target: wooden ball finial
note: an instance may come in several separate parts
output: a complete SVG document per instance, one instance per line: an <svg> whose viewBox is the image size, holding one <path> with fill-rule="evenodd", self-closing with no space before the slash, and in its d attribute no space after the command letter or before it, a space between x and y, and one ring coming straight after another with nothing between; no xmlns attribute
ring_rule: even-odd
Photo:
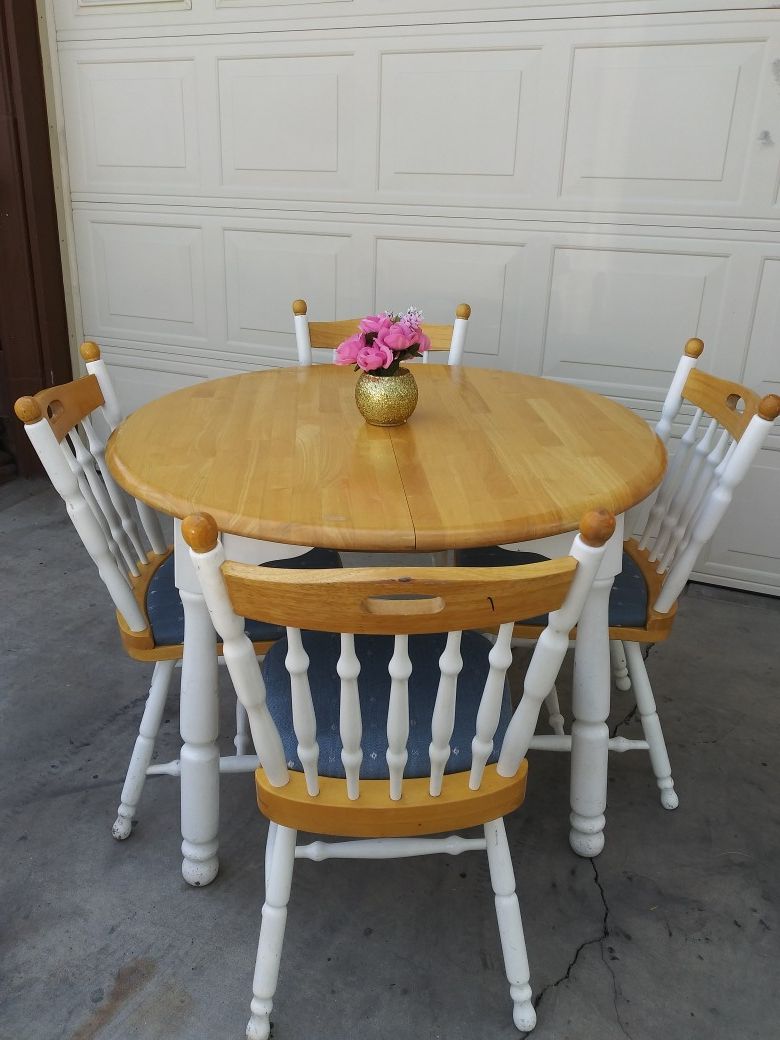
<svg viewBox="0 0 780 1040"><path fill-rule="evenodd" d="M218 539L218 530L216 522L210 514L190 514L182 523L182 534L188 546L198 553L205 553L214 549Z"/></svg>
<svg viewBox="0 0 780 1040"><path fill-rule="evenodd" d="M307 315L307 304L305 300L301 299L295 299L292 304L292 309L295 316Z"/></svg>
<svg viewBox="0 0 780 1040"><path fill-rule="evenodd" d="M42 412L39 404L32 396L22 396L15 402L14 409L17 418L24 423L28 424L39 421L42 417Z"/></svg>
<svg viewBox="0 0 780 1040"><path fill-rule="evenodd" d="M694 358L699 358L704 350L704 343L702 339L698 338L691 338L685 343L684 353L688 356Z"/></svg>
<svg viewBox="0 0 780 1040"><path fill-rule="evenodd" d="M768 421L774 421L780 414L780 396L773 394L768 394L761 399L758 409L758 413L760 417Z"/></svg>
<svg viewBox="0 0 780 1040"><path fill-rule="evenodd" d="M614 515L606 509L591 510L582 518L579 529L582 540L591 547L600 547L611 537L615 530L616 524Z"/></svg>
<svg viewBox="0 0 780 1040"><path fill-rule="evenodd" d="M92 341L84 341L79 348L80 355L84 362L91 362L99 360L101 356L100 346Z"/></svg>
<svg viewBox="0 0 780 1040"><path fill-rule="evenodd" d="M468 320L471 314L471 306L465 303L460 303L456 308L456 318Z"/></svg>

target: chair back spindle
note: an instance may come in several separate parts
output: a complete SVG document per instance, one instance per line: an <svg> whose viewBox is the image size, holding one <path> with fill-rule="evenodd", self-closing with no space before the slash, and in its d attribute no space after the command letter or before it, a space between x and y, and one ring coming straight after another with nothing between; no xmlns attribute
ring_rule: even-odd
<svg viewBox="0 0 780 1040"><path fill-rule="evenodd" d="M90 340L81 345L80 353L88 374L94 375L98 382L103 398L102 414L108 426L109 431L113 431L119 424L123 417L118 398L107 367L98 345ZM139 500L133 500L141 525L154 554L161 555L166 552L167 546L158 515L151 507ZM104 464L104 457L105 442L94 435L93 425L88 418L84 424L89 440L90 450L98 460L100 471L110 479L110 474ZM114 501L114 495L109 484L109 493Z"/></svg>
<svg viewBox="0 0 780 1040"><path fill-rule="evenodd" d="M44 389L33 397L22 397L16 403L15 412L25 425L25 431L55 488L63 499L75 528L95 564L116 608L131 632L143 632L149 624L134 594L132 582L141 576L141 566L150 562L141 534L143 529L153 554L162 555L166 550L158 518L147 506L142 512L135 500L116 484L105 463L105 441L94 418L98 416L109 433L120 417L117 399L96 344L84 343L81 354L91 372L86 376L70 383Z"/></svg>
<svg viewBox="0 0 780 1040"><path fill-rule="evenodd" d="M431 715L427 790L433 799L447 792L447 769L458 701L458 683L463 669L462 632L467 628L499 630L487 657L487 670L472 733L468 790L480 792L505 702L506 675L512 660L511 643L514 618L548 611L551 620L534 650L519 708L515 711L497 755L499 776L515 777L529 745L541 703L548 694L567 651L569 630L576 624L614 526L614 517L596 512L584 520L569 557L510 568L362 568L305 572L258 568L227 561L213 518L201 515L187 518L181 526L214 624L224 643L225 659L239 698L246 708L261 765L271 787L283 787L290 781L290 763L285 762L282 739L269 711L263 675L244 630L244 617L260 616L287 628L286 668L292 705L292 725L309 798L319 797L317 721L308 672L310 662L301 631L339 633L339 730L346 800L359 803L364 795L360 774L364 756L359 679L362 671L354 636L376 635L393 636L392 653L386 666L389 689L386 712L386 794L388 807L404 797L410 726L410 681L414 670L409 640L424 634L446 633L446 643L438 658L438 677Z"/></svg>
<svg viewBox="0 0 780 1040"><path fill-rule="evenodd" d="M303 767L309 796L315 797L319 792L317 768L319 756L319 748L316 738L316 720L309 682L308 671L310 660L303 646L300 629L295 628L287 628L288 650L285 663L291 682L291 693L293 725L298 742L297 752Z"/></svg>
<svg viewBox="0 0 780 1040"><path fill-rule="evenodd" d="M346 633L341 633L341 650L337 666L337 671L340 678L340 736L342 743L341 757L345 772L348 798L355 801L359 796L359 778L363 755L361 746L362 724L358 684L360 665L355 649L354 635Z"/></svg>
<svg viewBox="0 0 780 1040"><path fill-rule="evenodd" d="M423 330L430 340L431 346L429 350L423 354L422 363L430 363L432 353L441 352L447 352L447 364L452 365L462 365L469 320L471 313L471 306L462 302L456 308L455 320L452 326L446 325L434 325L423 323Z"/></svg>
<svg viewBox="0 0 780 1040"><path fill-rule="evenodd" d="M437 797L441 792L444 770L451 753L450 742L454 728L456 701L457 679L463 667L463 660L460 649L461 631L448 632L445 648L439 659L440 676L431 723L431 742L429 746L429 755L431 766L429 791L432 797Z"/></svg>
<svg viewBox="0 0 780 1040"><path fill-rule="evenodd" d="M688 341L666 398L656 432L664 442L668 441L675 420L686 401L694 409L638 538L637 545L663 580L659 594L650 608L656 615L670 611L690 576L703 545L712 537L737 488L762 446L780 409L780 398L772 394L763 398L741 385L698 371L695 366L705 346L700 339Z"/></svg>

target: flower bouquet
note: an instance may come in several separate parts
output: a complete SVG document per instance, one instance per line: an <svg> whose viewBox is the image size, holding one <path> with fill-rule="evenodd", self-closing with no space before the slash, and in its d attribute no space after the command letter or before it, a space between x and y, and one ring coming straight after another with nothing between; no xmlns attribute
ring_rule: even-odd
<svg viewBox="0 0 780 1040"><path fill-rule="evenodd" d="M355 371L370 372L377 376L393 376L398 374L402 361L420 356L430 348L430 340L422 330L422 313L411 306L404 314L386 313L364 317L358 324L359 331L344 341L335 350L334 363L341 365L354 365Z"/></svg>
<svg viewBox="0 0 780 1040"><path fill-rule="evenodd" d="M354 389L358 409L369 424L380 426L395 426L404 423L413 412L418 400L418 389L411 371L401 366L402 361L420 356L431 347L429 337L422 331L422 313L411 306L404 314L386 313L364 317L359 323L357 332L339 345L335 350L334 362L339 365L353 365L361 374Z"/></svg>

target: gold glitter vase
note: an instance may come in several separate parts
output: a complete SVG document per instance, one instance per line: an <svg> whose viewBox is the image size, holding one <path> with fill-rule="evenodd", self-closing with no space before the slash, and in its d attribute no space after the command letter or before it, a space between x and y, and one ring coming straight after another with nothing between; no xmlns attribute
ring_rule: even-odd
<svg viewBox="0 0 780 1040"><path fill-rule="evenodd" d="M405 423L414 411L418 400L418 388L412 372L402 366L394 376L376 376L363 371L356 382L355 397L358 409L368 424L379 426L396 426Z"/></svg>

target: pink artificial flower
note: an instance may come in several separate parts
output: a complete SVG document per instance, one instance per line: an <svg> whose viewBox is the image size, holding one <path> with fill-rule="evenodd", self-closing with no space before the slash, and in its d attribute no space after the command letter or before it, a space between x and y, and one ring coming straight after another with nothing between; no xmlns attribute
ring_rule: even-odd
<svg viewBox="0 0 780 1040"><path fill-rule="evenodd" d="M392 323L391 319L387 314L368 316L362 319L359 323L359 329L364 333L373 333L378 334L389 327Z"/></svg>
<svg viewBox="0 0 780 1040"><path fill-rule="evenodd" d="M413 345L417 340L418 333L410 331L408 327L402 322L398 322L390 325L390 327L380 332L376 342L381 344L397 352L407 349Z"/></svg>
<svg viewBox="0 0 780 1040"><path fill-rule="evenodd" d="M380 368L388 368L394 360L394 355L392 350L376 341L373 344L361 347L356 356L356 362L359 367L367 372L373 371Z"/></svg>
<svg viewBox="0 0 780 1040"><path fill-rule="evenodd" d="M418 348L421 353L428 351L431 346L430 338L420 330L417 335Z"/></svg>
<svg viewBox="0 0 780 1040"><path fill-rule="evenodd" d="M358 353L361 348L365 346L365 339L362 334L356 333L340 344L336 349L334 357L334 363L340 365L347 365L356 363Z"/></svg>

